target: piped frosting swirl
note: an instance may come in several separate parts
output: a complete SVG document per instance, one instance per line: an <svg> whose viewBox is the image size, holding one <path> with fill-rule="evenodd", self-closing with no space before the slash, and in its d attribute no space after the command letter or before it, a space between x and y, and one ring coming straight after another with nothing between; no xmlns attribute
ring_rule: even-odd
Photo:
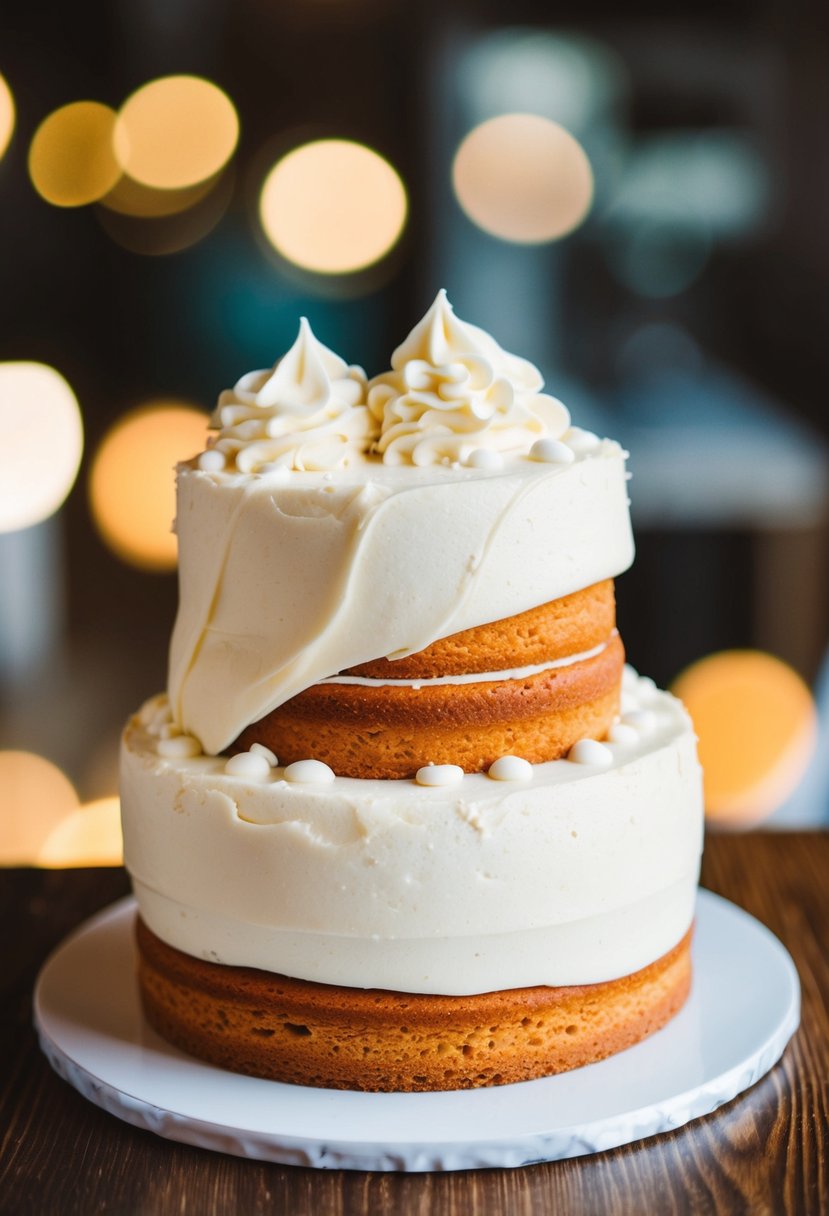
<svg viewBox="0 0 829 1216"><path fill-rule="evenodd" d="M377 376L369 384L368 407L381 432L374 448L387 464L424 466L439 464L466 463L477 449L525 454L540 437L558 438L569 428L570 416L562 402L541 392L544 382L538 369L530 362L506 352L488 333L456 317L443 289L427 313L393 354L390 371Z"/></svg>
<svg viewBox="0 0 829 1216"><path fill-rule="evenodd" d="M233 388L221 393L210 424L220 432L209 450L210 462L203 467L216 469L222 457L225 467L244 473L261 472L284 466L298 470L327 470L346 467L365 455L378 431L366 404L366 375L361 367L350 365L316 339L306 318L302 318L297 338L290 350L273 368L246 373Z"/></svg>

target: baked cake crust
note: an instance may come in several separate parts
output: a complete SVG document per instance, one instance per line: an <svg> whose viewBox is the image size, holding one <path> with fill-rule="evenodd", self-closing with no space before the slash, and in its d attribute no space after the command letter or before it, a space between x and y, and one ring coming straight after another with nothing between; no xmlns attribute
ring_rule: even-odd
<svg viewBox="0 0 829 1216"><path fill-rule="evenodd" d="M162 942L138 917L139 987L149 1023L166 1039L187 1052L223 1068L279 1081L322 1088L404 1092L474 1088L511 1083L567 1071L599 1060L635 1044L663 1026L685 1003L691 984L691 930L665 955L637 972L612 981L580 986L512 989L471 996L453 997L346 988L303 981L244 967L226 966L196 959Z"/></svg>
<svg viewBox="0 0 829 1216"><path fill-rule="evenodd" d="M613 579L607 579L586 588L512 616L466 630L438 640L417 653L392 660L382 658L347 669L343 674L382 679L422 679L469 673L487 672L542 663L585 652L608 640L615 628L615 600Z"/></svg>
<svg viewBox="0 0 829 1216"><path fill-rule="evenodd" d="M285 765L312 755L341 776L374 779L410 778L425 764L455 764L467 772L482 771L502 755L516 754L535 764L562 758L579 738L603 739L618 711L625 650L607 615L607 592L598 598L600 624L586 632L580 611L575 614L578 626L569 630L569 655L584 654L600 627L600 653L522 678L413 686L324 682L315 684L242 731L231 751L248 750L255 742L268 747ZM486 627L488 643L477 638L478 630L466 631L466 639L456 648L456 655L473 651L474 672L512 669L525 664L527 649L505 652L512 624L520 618L512 618ZM539 664L561 658L547 631L547 646L534 648ZM540 623L569 620L553 602L536 615ZM423 663L423 670L432 668L434 657ZM396 678L427 679L423 674ZM532 627L524 621L524 638ZM409 663L417 663L420 656L411 656ZM558 629L559 645L565 631Z"/></svg>

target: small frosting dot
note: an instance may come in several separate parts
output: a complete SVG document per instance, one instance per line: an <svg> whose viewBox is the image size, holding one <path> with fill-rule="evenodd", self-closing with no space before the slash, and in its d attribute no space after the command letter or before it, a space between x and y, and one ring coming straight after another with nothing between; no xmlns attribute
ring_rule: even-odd
<svg viewBox="0 0 829 1216"><path fill-rule="evenodd" d="M289 481L290 469L285 463L271 462L267 462L260 465L257 471L261 474L267 474L272 477L277 476L279 480Z"/></svg>
<svg viewBox="0 0 829 1216"><path fill-rule="evenodd" d="M215 472L224 470L226 466L226 459L223 453L215 449L208 449L200 454L197 463L200 470L211 472Z"/></svg>
<svg viewBox="0 0 829 1216"><path fill-rule="evenodd" d="M224 767L224 772L229 775L243 778L254 781L262 781L267 780L271 772L271 766L266 757L249 751L236 754L227 761Z"/></svg>
<svg viewBox="0 0 829 1216"><path fill-rule="evenodd" d="M564 438L565 443L572 449L576 456L588 454L596 449L601 443L599 436L592 432L578 427L571 427L567 432Z"/></svg>
<svg viewBox="0 0 829 1216"><path fill-rule="evenodd" d="M653 711L645 709L636 709L623 714L622 723L635 729L641 734L648 734L656 727L656 718Z"/></svg>
<svg viewBox="0 0 829 1216"><path fill-rule="evenodd" d="M450 786L463 780L464 772L460 766L449 764L441 765L428 765L418 769L415 779L418 784L425 786Z"/></svg>
<svg viewBox="0 0 829 1216"><path fill-rule="evenodd" d="M613 761L613 755L609 748L596 740L588 739L583 739L576 742L571 748L567 757L570 762L604 768L609 767Z"/></svg>
<svg viewBox="0 0 829 1216"><path fill-rule="evenodd" d="M294 762L286 767L283 774L285 781L301 784L327 784L334 781L335 775L332 769L324 763L313 759Z"/></svg>
<svg viewBox="0 0 829 1216"><path fill-rule="evenodd" d="M467 467L481 469L487 469L498 470L503 468L504 461L500 453L484 448L477 448L469 453L464 462Z"/></svg>
<svg viewBox="0 0 829 1216"><path fill-rule="evenodd" d="M608 733L609 741L615 744L621 744L628 745L637 743L640 737L639 732L632 726L623 722L619 722L612 725Z"/></svg>
<svg viewBox="0 0 829 1216"><path fill-rule="evenodd" d="M532 765L525 759L511 755L506 755L496 760L489 768L487 774L492 779L502 781L516 781L529 780L532 776Z"/></svg>
<svg viewBox="0 0 829 1216"><path fill-rule="evenodd" d="M274 752L262 744L255 742L249 747L249 753L261 756L265 758L271 767L276 767L278 763L278 758Z"/></svg>
<svg viewBox="0 0 829 1216"><path fill-rule="evenodd" d="M156 745L157 753L164 758L179 759L194 757L200 754L202 750L199 741L192 736L180 734L174 737L159 739Z"/></svg>
<svg viewBox="0 0 829 1216"><path fill-rule="evenodd" d="M529 454L531 459L538 462L557 464L571 464L575 459L575 453L572 447L556 439L547 437L537 440L533 445Z"/></svg>

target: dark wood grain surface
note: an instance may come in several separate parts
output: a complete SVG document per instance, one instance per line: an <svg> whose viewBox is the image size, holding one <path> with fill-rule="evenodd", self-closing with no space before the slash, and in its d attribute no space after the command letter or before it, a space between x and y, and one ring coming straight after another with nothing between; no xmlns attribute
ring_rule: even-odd
<svg viewBox="0 0 829 1216"><path fill-rule="evenodd" d="M312 1216L403 1213L407 1216L476 1216L483 1213L535 1216L539 1213L615 1214L744 1213L754 1216L829 1213L829 1096L829 958L829 836L810 833L709 838L704 865L704 884L743 905L781 937L797 963L803 990L802 1025L780 1064L754 1088L711 1115L672 1133L590 1157L514 1170L409 1176L335 1171L322 1172L237 1159L165 1141L124 1124L93 1106L52 1073L38 1049L31 1026L31 992L40 963L70 929L129 889L123 870L0 871L0 922L3 934L0 1137L0 1211L15 1216L48 1216L52 1213L218 1216L272 1212Z"/></svg>

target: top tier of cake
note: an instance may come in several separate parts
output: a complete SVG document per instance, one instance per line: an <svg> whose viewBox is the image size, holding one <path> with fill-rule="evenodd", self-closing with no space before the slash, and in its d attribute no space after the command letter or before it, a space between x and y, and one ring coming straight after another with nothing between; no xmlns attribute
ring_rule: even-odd
<svg viewBox="0 0 829 1216"><path fill-rule="evenodd" d="M295 345L273 370L250 373L220 398L214 421L219 436L204 454L179 468L177 523L181 600L171 648L169 691L175 721L213 755L225 749L250 725L318 681L375 659L405 657L457 632L515 615L613 577L629 567L633 557L624 458L620 445L572 427L565 406L540 391L544 384L534 366L503 351L487 334L456 319L443 293L393 356L391 370L369 382L316 340L304 321Z"/></svg>

